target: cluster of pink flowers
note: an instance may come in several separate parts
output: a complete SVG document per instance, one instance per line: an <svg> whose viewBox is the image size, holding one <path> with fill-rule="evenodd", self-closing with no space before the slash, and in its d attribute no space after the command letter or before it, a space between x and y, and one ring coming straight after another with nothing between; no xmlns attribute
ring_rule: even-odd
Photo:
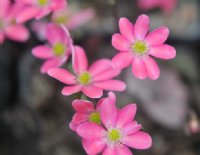
<svg viewBox="0 0 200 155"><path fill-rule="evenodd" d="M84 49L78 45L74 45L73 40L70 34L69 30L73 30L94 16L93 10L89 9L77 14L70 14L67 9L67 2L64 0L17 0L13 3L8 0L0 0L0 43L4 41L5 36L11 39L19 41L24 41L28 39L29 33L27 29L22 24L31 19L40 19L53 12L53 14L51 18L52 22L43 23L42 29L35 26L34 30L42 33L42 38L47 40L47 44L37 46L32 49L32 55L40 59L45 59L44 63L41 67L41 73L46 74L67 85L62 90L62 94L68 96L80 92L88 98L101 98L97 103L96 108L93 103L87 100L83 100L77 99L73 101L72 105L76 112L70 124L70 128L78 134L82 139L83 146L88 155L95 155L101 153L104 155L133 155L128 147L139 149L148 149L152 144L152 139L150 135L142 131L142 126L134 120L136 112L136 104L132 103L127 105L119 110L116 105L116 95L112 92L108 92L108 97L102 98L103 91L117 91L121 92L126 89L126 85L123 81L114 79L121 73L122 69L132 65L132 72L135 77L141 79L149 78L155 80L159 77L160 73L159 67L152 57L154 57L168 60L173 58L177 55L175 48L165 43L169 35L169 31L167 27L160 27L153 31L148 33L150 26L150 20L148 16L144 14L138 17L134 24L126 18L122 17L119 21L119 25L120 33L117 33L112 36L112 46L120 52L111 59L102 59L98 60L88 67L88 59ZM161 1L157 0L151 1L151 3L146 0L141 0L141 4L146 4L146 6L154 6L161 5ZM71 56L72 64L72 71L61 68L67 61ZM169 9L167 1L163 1L165 9Z"/></svg>

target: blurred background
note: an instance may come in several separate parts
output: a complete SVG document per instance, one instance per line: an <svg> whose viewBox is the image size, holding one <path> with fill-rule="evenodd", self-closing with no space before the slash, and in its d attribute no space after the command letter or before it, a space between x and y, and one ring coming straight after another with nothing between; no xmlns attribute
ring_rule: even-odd
<svg viewBox="0 0 200 155"><path fill-rule="evenodd" d="M111 38L112 34L118 31L118 19L123 16L129 18L133 23L141 13L145 13L149 15L151 19L151 30L164 25L170 27L170 36L167 42L172 45L177 49L177 57L169 61L157 60L161 69L161 76L157 81L146 80L141 81L133 77L130 68L124 70L119 78L126 82L128 87L126 91L122 93L117 93L117 103L119 107L131 102L137 103L138 109L136 120L143 125L144 130L150 133L153 138L153 146L148 150L133 150L135 155L200 155L200 47L200 0L177 0L177 4L173 10L167 13L158 8L147 10L143 10L139 8L135 0L71 0L68 7L73 6L77 9L94 8L96 15L92 19L83 25L71 31L76 44L83 46L86 50L91 63L100 58L112 58L117 52L111 45ZM0 155L82 155L86 154L82 148L81 140L75 133L70 130L68 125L74 113L71 104L72 100L78 96L75 95L68 97L61 95L62 84L47 76L40 73L40 67L43 62L31 56L31 49L38 44L42 44L46 41L40 40L33 30L31 37L26 43L19 43L7 40L0 46ZM32 21L26 25L31 29Z"/></svg>

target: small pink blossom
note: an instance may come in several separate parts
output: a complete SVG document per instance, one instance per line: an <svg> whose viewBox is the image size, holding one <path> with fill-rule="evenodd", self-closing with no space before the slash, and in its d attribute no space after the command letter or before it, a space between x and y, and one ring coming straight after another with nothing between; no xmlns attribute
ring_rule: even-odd
<svg viewBox="0 0 200 155"><path fill-rule="evenodd" d="M127 67L132 64L132 71L134 76L140 79L144 79L147 77L154 80L159 77L160 71L157 64L151 57L152 56L159 58L168 60L173 58L176 56L176 52L175 48L169 45L163 43L167 40L169 33L168 27L160 27L149 33L148 34L149 29L149 25L150 21L148 16L143 14L144 15L139 16L134 26L127 18L121 18L119 21L119 28L121 34L117 33L112 36L112 45L121 52L115 56L112 60L113 66L120 69Z"/></svg>
<svg viewBox="0 0 200 155"><path fill-rule="evenodd" d="M50 45L40 45L34 48L33 47L32 54L36 57L42 59L46 59L46 60L43 65L42 64L41 71L42 73L46 73L49 69L57 67L59 67L65 63L70 55L73 48L72 40L68 32L66 31L60 26L52 24L49 24L47 27L46 33L47 39Z"/></svg>
<svg viewBox="0 0 200 155"><path fill-rule="evenodd" d="M163 12L168 13L172 11L176 6L177 0L138 0L138 4L140 8L147 10L157 8L161 8Z"/></svg>
<svg viewBox="0 0 200 155"><path fill-rule="evenodd" d="M39 19L45 16L54 11L56 11L65 8L67 4L66 0L14 0L18 3L22 5L23 5L23 9L17 14L17 22L19 23L24 22L33 18L38 19Z"/></svg>
<svg viewBox="0 0 200 155"><path fill-rule="evenodd" d="M125 89L125 83L118 80L114 80L111 78L113 78L120 74L120 72L118 69L114 69L111 64L110 60L104 59L99 60L94 63L88 68L88 61L86 55L84 51L81 47L77 46L75 46L74 51L72 54L72 64L75 75L66 70L57 68L49 70L48 73L51 76L64 83L68 85L69 86L64 87L62 91L62 94L67 96L78 92L81 91L87 96L91 98L100 98L103 94L103 90L122 91L126 90Z"/></svg>
<svg viewBox="0 0 200 155"><path fill-rule="evenodd" d="M0 45L4 41L6 37L12 40L22 42L26 41L29 37L29 32L27 28L22 24L17 24L16 21L16 15L19 10L21 10L21 6L17 4L11 4L11 1L9 0L0 0Z"/></svg>
<svg viewBox="0 0 200 155"><path fill-rule="evenodd" d="M100 116L102 124L103 125L99 125L95 123L89 122L82 123L78 126L76 131L79 136L83 138L83 146L88 155L96 155L102 152L103 155L132 155L132 153L128 147L139 149L146 149L150 148L152 144L152 140L150 135L142 131L139 130L143 127L133 120L136 113L136 105L132 103L126 106L119 110L117 108L115 104L115 100L111 99L116 96L110 91L109 97L103 100L100 106Z"/></svg>

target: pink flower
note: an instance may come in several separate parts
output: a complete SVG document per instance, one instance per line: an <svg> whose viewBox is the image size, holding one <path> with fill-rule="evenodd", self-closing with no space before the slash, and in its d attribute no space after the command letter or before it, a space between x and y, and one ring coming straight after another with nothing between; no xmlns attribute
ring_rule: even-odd
<svg viewBox="0 0 200 155"><path fill-rule="evenodd" d="M71 74L69 71L62 69L57 68L49 70L48 73L49 75L66 84L70 86L63 87L65 88L62 90L62 94L67 96L78 92L81 91L87 96L91 98L98 98L102 96L103 94L103 90L121 91L125 90L125 83L118 80L112 80L112 78L118 75L119 75L120 71L112 67L110 60L104 59L99 60L94 63L88 68L88 61L84 51L81 47L77 46L75 46L74 51L72 57L72 64L75 75Z"/></svg>
<svg viewBox="0 0 200 155"><path fill-rule="evenodd" d="M22 42L26 41L29 37L29 32L27 28L22 24L17 24L16 21L16 14L21 8L21 6L17 4L11 4L10 0L0 0L0 45L4 41L6 37L12 40Z"/></svg>
<svg viewBox="0 0 200 155"><path fill-rule="evenodd" d="M60 26L52 24L49 24L47 27L46 36L47 34L47 39L50 45L40 45L34 48L33 47L32 54L36 57L42 59L47 59L44 63L41 68L41 72L44 73L46 73L49 69L57 67L60 67L63 63L67 61L68 58L71 53L72 49L73 49L72 40L70 37L68 32L66 31Z"/></svg>
<svg viewBox="0 0 200 155"><path fill-rule="evenodd" d="M65 8L67 4L66 1L67 0L14 0L18 3L24 6L22 10L18 13L17 18L17 22L19 23L24 22L33 18L38 19L39 19L45 16L54 11L56 11Z"/></svg>
<svg viewBox="0 0 200 155"><path fill-rule="evenodd" d="M83 138L83 146L88 155L96 155L102 152L103 155L132 155L132 153L128 147L139 149L148 149L152 144L152 140L150 135L140 130L142 127L135 121L133 121L136 113L136 104L130 104L126 106L119 110L117 109L115 104L115 100L109 98L116 95L110 92L108 98L103 100L100 107L100 115L102 126L95 123L90 122L86 122L79 125L76 131L77 131L78 135Z"/></svg>
<svg viewBox="0 0 200 155"><path fill-rule="evenodd" d="M159 58L164 59L171 59L176 56L176 52L175 48L171 46L163 43L167 40L169 33L168 27L161 27L149 33L148 34L149 26L149 17L146 15L142 15L138 17L138 18L134 26L129 20L125 18L121 18L119 21L119 28L121 34L114 34L112 37L112 45L121 52L115 56L112 60L113 66L121 69L127 67L132 63L132 71L135 76L140 79L144 79L147 77L154 80L158 78L160 73L157 63L149 55Z"/></svg>
<svg viewBox="0 0 200 155"><path fill-rule="evenodd" d="M140 8L148 10L150 9L157 8L161 8L163 12L168 13L172 11L175 7L176 6L177 0L138 0L138 4Z"/></svg>
<svg viewBox="0 0 200 155"><path fill-rule="evenodd" d="M52 17L52 21L55 23L59 24L63 24L70 30L76 29L76 28L85 24L89 22L95 15L95 13L93 9L89 8L82 10L77 10L79 9L74 10L73 11L71 7L69 8L67 7L64 9L53 13Z"/></svg>

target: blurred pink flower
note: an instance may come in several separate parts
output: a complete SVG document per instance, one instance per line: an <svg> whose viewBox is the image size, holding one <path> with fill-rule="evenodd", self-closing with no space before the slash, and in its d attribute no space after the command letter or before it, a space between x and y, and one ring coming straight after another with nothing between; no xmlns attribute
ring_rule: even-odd
<svg viewBox="0 0 200 155"><path fill-rule="evenodd" d="M87 23L95 16L95 11L91 8L89 8L81 10L75 10L75 11L70 8L66 7L65 9L61 10L58 11L53 13L52 18L52 22L59 24L63 24L70 30L76 29L77 28Z"/></svg>
<svg viewBox="0 0 200 155"><path fill-rule="evenodd" d="M17 17L17 19L16 19L18 23L24 22L33 18L38 19L39 19L45 16L54 11L56 11L65 8L67 4L66 0L14 0L18 3L24 6L22 10L18 12Z"/></svg>
<svg viewBox="0 0 200 155"><path fill-rule="evenodd" d="M159 77L160 71L157 64L150 56L154 56L158 58L165 59L171 59L176 56L176 52L175 48L171 46L163 43L167 40L169 33L168 27L161 27L149 33L148 34L150 21L148 16L143 14L144 15L139 16L134 26L127 18L121 18L119 21L119 28L121 34L117 33L112 36L112 45L121 52L115 56L112 60L113 66L120 69L127 67L132 63L132 71L135 76L140 79L144 79L147 77L154 80Z"/></svg>
<svg viewBox="0 0 200 155"><path fill-rule="evenodd" d="M120 91L124 91L126 87L124 82L122 82L118 80L112 80L113 77L115 77L120 74L120 70L116 69L113 68L111 64L110 60L105 59L101 59L92 64L88 70L88 61L86 55L84 51L81 47L77 46L76 45L72 54L72 64L75 75L71 74L69 71L62 69L57 68L49 70L48 73L49 75L66 84L71 86L67 86L62 90L62 94L67 96L78 92L81 91L87 96L91 98L100 98L103 94L103 89L105 90Z"/></svg>
<svg viewBox="0 0 200 155"><path fill-rule="evenodd" d="M79 125L76 131L77 131L78 135L83 138L83 146L88 155L96 155L102 152L103 155L132 155L132 153L128 147L131 147L137 149L146 149L150 148L152 144L152 140L150 135L139 130L142 128L136 121L133 121L136 113L136 105L132 103L126 106L119 110L116 108L115 101L111 98L115 98L114 93L110 92L109 97L103 100L100 106L100 115L102 126L95 123L90 122L86 122Z"/></svg>
<svg viewBox="0 0 200 155"><path fill-rule="evenodd" d="M52 24L50 24L47 26L46 33L47 39L50 45L40 45L32 49L32 54L36 57L42 59L47 59L44 63L41 68L41 72L44 73L46 73L49 69L57 67L59 67L65 62L66 62L73 48L73 45L72 40L68 32L66 31L60 26Z"/></svg>
<svg viewBox="0 0 200 155"><path fill-rule="evenodd" d="M13 40L17 41L22 42L26 41L29 37L29 32L27 28L22 24L17 24L16 21L16 15L19 10L21 10L21 6L17 4L11 4L11 1L9 0L0 0L0 44L3 43L3 42L6 37L12 40Z"/></svg>
<svg viewBox="0 0 200 155"><path fill-rule="evenodd" d="M163 12L168 13L172 11L176 6L177 0L138 0L138 5L141 9L145 9L147 10L157 8L161 8Z"/></svg>

